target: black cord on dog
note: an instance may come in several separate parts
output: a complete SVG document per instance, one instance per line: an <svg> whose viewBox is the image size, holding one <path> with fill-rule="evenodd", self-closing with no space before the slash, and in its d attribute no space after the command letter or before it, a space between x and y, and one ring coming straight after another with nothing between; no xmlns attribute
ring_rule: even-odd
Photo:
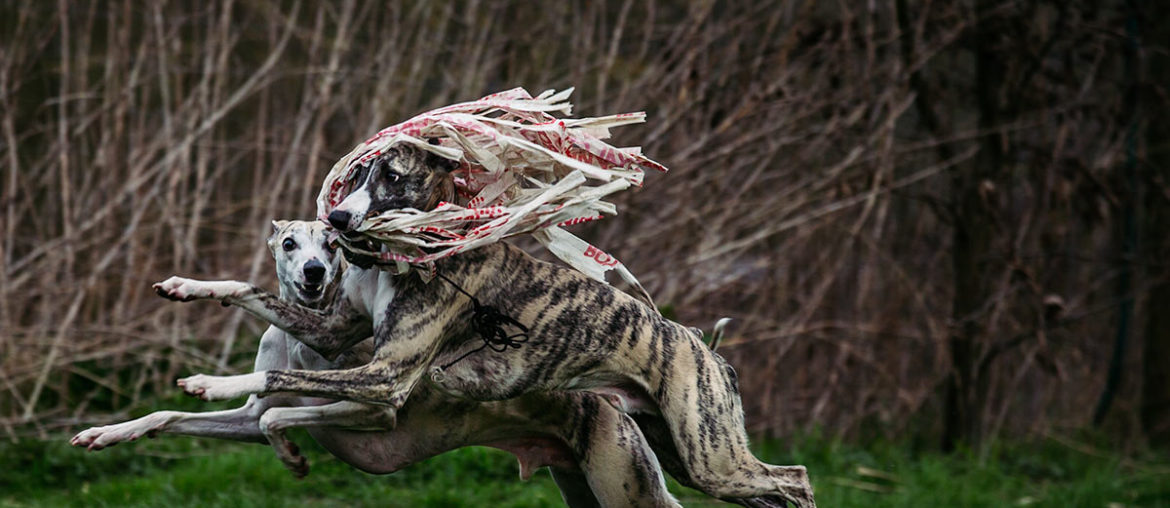
<svg viewBox="0 0 1170 508"><path fill-rule="evenodd" d="M497 352L503 352L511 348L518 348L528 340L528 328L516 320L501 313L496 307L481 304L479 300L446 277L436 271L436 276L440 278L468 297L472 301L473 305L471 320L472 327L483 341L483 345L462 355L454 360L442 366L444 370L470 355L489 348ZM504 330L503 325L510 325L521 330L521 333L510 335Z"/></svg>

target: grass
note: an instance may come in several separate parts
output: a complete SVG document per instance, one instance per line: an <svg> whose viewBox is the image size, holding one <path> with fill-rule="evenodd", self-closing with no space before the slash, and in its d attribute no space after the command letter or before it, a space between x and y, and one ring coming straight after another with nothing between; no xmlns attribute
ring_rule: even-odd
<svg viewBox="0 0 1170 508"><path fill-rule="evenodd" d="M510 454L476 446L448 453L391 475L375 476L355 471L318 448L303 433L294 437L311 461L311 476L299 481L288 474L265 446L175 437L141 441L94 453L70 447L65 439L0 444L0 507L117 506L217 507L352 506L480 506L529 507L562 506L561 498L546 470L527 482L518 481L518 470ZM910 444L877 442L859 446L811 435L798 440L760 442L756 453L768 462L808 465L821 507L952 506L956 507L1001 506L1069 507L1170 506L1170 457L1162 453L1123 457L1099 442L1049 439L995 444L982 454L917 452ZM720 504L704 495L672 484L671 488L686 506L714 506Z"/></svg>

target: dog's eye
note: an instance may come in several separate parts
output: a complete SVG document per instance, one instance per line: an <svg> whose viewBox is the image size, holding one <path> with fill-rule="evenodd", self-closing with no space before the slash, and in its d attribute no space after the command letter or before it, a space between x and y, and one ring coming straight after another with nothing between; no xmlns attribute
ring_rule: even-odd
<svg viewBox="0 0 1170 508"><path fill-rule="evenodd" d="M332 254L336 252L336 247L333 243L328 242L324 243L324 245L325 250L331 254Z"/></svg>
<svg viewBox="0 0 1170 508"><path fill-rule="evenodd" d="M386 156L379 160L374 164L375 178L382 177L390 183L397 182L401 175L393 170L391 168L389 152Z"/></svg>
<svg viewBox="0 0 1170 508"><path fill-rule="evenodd" d="M349 176L347 182L350 186L357 187L364 181L370 170L372 164L368 164L360 167L357 170L352 172Z"/></svg>
<svg viewBox="0 0 1170 508"><path fill-rule="evenodd" d="M286 238L282 243L282 248L286 251L291 251L296 249L297 245L294 240L290 238Z"/></svg>

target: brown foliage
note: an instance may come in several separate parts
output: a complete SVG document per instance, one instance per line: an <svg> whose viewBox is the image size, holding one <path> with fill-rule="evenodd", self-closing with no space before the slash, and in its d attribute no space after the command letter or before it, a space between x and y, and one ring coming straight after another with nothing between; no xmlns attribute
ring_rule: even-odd
<svg viewBox="0 0 1170 508"><path fill-rule="evenodd" d="M264 238L270 218L311 218L317 188L330 164L368 134L420 111L518 85L534 91L573 86L579 116L646 109L649 123L617 132L619 144L638 145L673 170L620 199L620 216L579 230L589 240L620 257L681 321L706 326L722 315L739 320L721 350L737 366L752 429L781 433L815 425L845 433L937 428L941 384L952 367L947 340L957 325L978 323L974 353L986 362L987 402L977 409L990 434L1086 424L1108 357L1117 260L1112 225L1127 194L1116 173L1125 152L1121 96L1128 79L1120 62L1123 12L1045 2L997 4L974 12L958 2L914 2L900 22L896 6L865 7L855 2L551 2L538 8L523 2L219 2L21 2L0 7L0 153L4 162L0 325L0 420L10 435L46 431L126 410L150 394L170 393L180 372L241 372L261 324L210 304L173 304L153 296L149 285L172 274L273 283ZM976 209L991 238L978 259L980 296L977 312L954 317L953 233L957 215ZM990 51L1003 74L992 93L977 93L973 50ZM954 196L958 183L978 173L976 203ZM995 171L976 169L990 146L999 149ZM992 125L978 120L981 106L1000 112ZM972 43L974 26L990 27L991 37Z"/></svg>

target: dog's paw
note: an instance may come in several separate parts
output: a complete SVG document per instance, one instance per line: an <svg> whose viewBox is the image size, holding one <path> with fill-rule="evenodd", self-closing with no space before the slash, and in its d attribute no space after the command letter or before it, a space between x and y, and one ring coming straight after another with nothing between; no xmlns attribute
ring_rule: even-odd
<svg viewBox="0 0 1170 508"><path fill-rule="evenodd" d="M215 298L215 294L208 285L203 282L176 276L172 276L166 280L153 285L154 289L159 296L172 300L186 302L200 299Z"/></svg>
<svg viewBox="0 0 1170 508"><path fill-rule="evenodd" d="M236 376L212 376L200 374L177 380L177 385L189 395L194 396L206 401L212 401L227 400L252 394L263 392L265 377L263 372Z"/></svg>
<svg viewBox="0 0 1170 508"><path fill-rule="evenodd" d="M107 432L108 427L93 427L77 434L70 439L70 445L78 447L85 447L90 450L99 450L104 447L96 444L96 442L101 436Z"/></svg>
<svg viewBox="0 0 1170 508"><path fill-rule="evenodd" d="M157 283L152 286L158 295L171 300L180 301L190 301L200 299L222 299L227 306L227 299L242 296L251 292L253 288L250 284L237 281L203 281L174 276L164 281Z"/></svg>
<svg viewBox="0 0 1170 508"><path fill-rule="evenodd" d="M281 462L296 478L301 479L308 475L309 469L307 458L301 455L299 447L285 436L284 430L287 426L288 421L283 421L278 417L274 417L280 410L269 410L260 418L258 425L261 431L267 438L278 458Z"/></svg>
<svg viewBox="0 0 1170 508"><path fill-rule="evenodd" d="M298 479L302 479L308 475L310 470L308 461L306 457L300 454L299 447L291 441L285 440L278 448L278 454L282 462L289 471Z"/></svg>
<svg viewBox="0 0 1170 508"><path fill-rule="evenodd" d="M70 441L73 446L84 447L91 451L97 451L124 442L132 442L144 437L152 437L160 425L137 420L114 425L90 428L75 435Z"/></svg>

